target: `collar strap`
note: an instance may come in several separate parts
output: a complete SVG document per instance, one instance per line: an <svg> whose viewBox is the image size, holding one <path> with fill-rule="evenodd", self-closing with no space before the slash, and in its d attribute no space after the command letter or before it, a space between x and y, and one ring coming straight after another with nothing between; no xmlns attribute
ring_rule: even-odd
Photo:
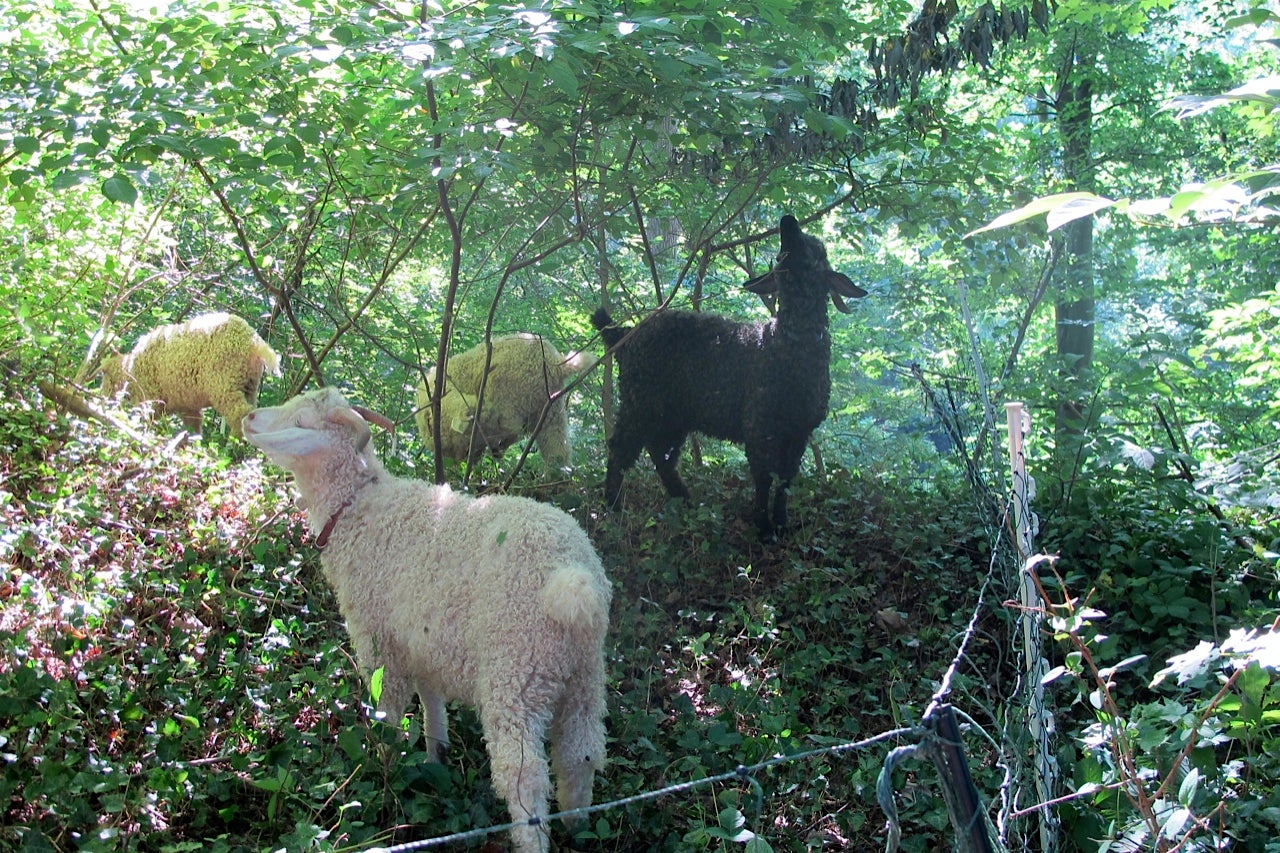
<svg viewBox="0 0 1280 853"><path fill-rule="evenodd" d="M356 492L345 500L330 517L323 527L316 541L316 545L320 549L325 548L336 525L343 513L354 501L359 490L370 483L376 482L377 477L372 477L356 488Z"/></svg>

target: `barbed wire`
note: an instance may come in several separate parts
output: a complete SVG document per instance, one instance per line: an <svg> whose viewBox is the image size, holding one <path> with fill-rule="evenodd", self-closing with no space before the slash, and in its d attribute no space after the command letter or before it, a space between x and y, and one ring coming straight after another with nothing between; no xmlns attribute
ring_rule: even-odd
<svg viewBox="0 0 1280 853"><path fill-rule="evenodd" d="M806 760L819 756L835 754L868 747L881 742L909 735L925 738L929 733L919 726L897 728L865 739L817 748L803 752L777 756L749 765L738 765L734 770L708 777L678 783L603 803L529 819L475 829L463 832L386 847L367 848L368 853L405 853L458 842L474 840L522 826L538 827L554 819L573 819L707 786L732 781L746 782L758 789L758 785L752 777L757 773L778 765Z"/></svg>

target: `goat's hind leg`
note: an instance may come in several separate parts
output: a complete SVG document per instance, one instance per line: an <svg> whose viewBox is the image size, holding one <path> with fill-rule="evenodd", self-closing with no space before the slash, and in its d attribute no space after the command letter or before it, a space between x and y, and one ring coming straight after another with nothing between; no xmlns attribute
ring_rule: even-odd
<svg viewBox="0 0 1280 853"><path fill-rule="evenodd" d="M556 797L559 811L568 811L591 806L594 775L604 770L606 739L603 718L607 712L603 687L604 677L600 663L592 659L569 678L549 731L551 762L556 781ZM570 829L583 821L583 815L565 820Z"/></svg>
<svg viewBox="0 0 1280 853"><path fill-rule="evenodd" d="M685 435L663 437L645 444L660 479L669 495L687 501L691 496L680 476L677 468Z"/></svg>
<svg viewBox="0 0 1280 853"><path fill-rule="evenodd" d="M449 745L447 729L447 710L442 696L436 691L419 686L418 691L424 718L423 731L429 763L437 763L443 760L448 753Z"/></svg>
<svg viewBox="0 0 1280 853"><path fill-rule="evenodd" d="M550 791L549 769L545 751L545 724L532 713L523 718L517 710L511 717L490 709L503 703L499 701L486 704L481 718L489 755L494 788L506 803L513 823L519 824L512 830L513 850L517 853L545 853L549 848L549 828L546 823L547 803ZM536 826L526 823L532 818L538 818Z"/></svg>

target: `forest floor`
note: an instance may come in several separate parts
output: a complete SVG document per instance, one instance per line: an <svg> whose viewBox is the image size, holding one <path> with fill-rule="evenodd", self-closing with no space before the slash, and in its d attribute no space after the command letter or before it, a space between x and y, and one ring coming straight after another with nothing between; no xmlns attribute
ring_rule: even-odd
<svg viewBox="0 0 1280 853"><path fill-rule="evenodd" d="M470 709L453 709L450 759L443 767L426 763L415 712L402 727L374 719L349 653L345 631L284 474L241 445L216 442L141 448L92 426L70 425L27 411L27 441L5 462L0 613L0 848L32 850L352 850L501 824L507 813L490 789L482 740ZM616 589L608 641L609 765L596 783L595 802L608 804L689 781L690 789L596 811L573 843L596 850L696 850L758 835L755 849L883 850L886 818L875 800L876 781L889 749L906 741L878 737L917 724L965 641L949 698L989 732L1015 679L1005 645L1011 619L1002 592L989 591L972 633L965 633L990 566L995 526L963 488L866 482L839 470L803 475L792 490L792 528L778 541L762 542L748 522L750 485L737 464L688 465L693 504L666 502L650 469L630 472L623 512L599 513L601 472L587 465L568 480L522 473L513 490L556 503L579 519L595 543ZM926 762L911 762L892 776L907 850L937 850L950 836L935 774ZM973 736L973 769L981 790L994 793L1003 777L987 740ZM704 781L762 761L863 741L867 747L832 750L712 784Z"/></svg>

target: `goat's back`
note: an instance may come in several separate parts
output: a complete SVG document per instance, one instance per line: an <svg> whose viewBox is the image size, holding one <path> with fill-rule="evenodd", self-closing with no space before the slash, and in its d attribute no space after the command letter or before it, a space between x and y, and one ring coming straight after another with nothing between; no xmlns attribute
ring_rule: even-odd
<svg viewBox="0 0 1280 853"><path fill-rule="evenodd" d="M197 412L211 404L211 392L227 387L246 387L252 382L255 399L257 385L265 371L279 372L279 357L244 319L236 315L217 313L200 316L186 322L158 327L140 338L121 364L130 384L130 397L136 400L162 399L171 410Z"/></svg>
<svg viewBox="0 0 1280 853"><path fill-rule="evenodd" d="M759 397L765 346L773 328L767 323L738 323L717 315L682 311L666 311L639 325L616 353L619 366L620 419L631 420L647 432L685 433L694 431L738 442L743 441L743 409Z"/></svg>
<svg viewBox="0 0 1280 853"><path fill-rule="evenodd" d="M360 490L333 533L321 560L353 635L368 633L376 650L400 657L417 672L439 673L436 687L450 697L475 703L474 692L484 676L528 658L531 649L550 666L574 667L581 649L597 649L608 619L610 587L595 551L578 523L559 509L524 498L498 495L477 499L423 482L389 477Z"/></svg>
<svg viewBox="0 0 1280 853"><path fill-rule="evenodd" d="M619 367L619 427L660 441L675 440L692 431L740 443L767 435L790 441L802 440L825 419L829 396L830 341L823 316L820 326L783 329L779 321L740 323L718 315L685 311L664 311L638 324L634 330L612 325L608 313L600 308L591 319L610 347L622 342L615 354Z"/></svg>

